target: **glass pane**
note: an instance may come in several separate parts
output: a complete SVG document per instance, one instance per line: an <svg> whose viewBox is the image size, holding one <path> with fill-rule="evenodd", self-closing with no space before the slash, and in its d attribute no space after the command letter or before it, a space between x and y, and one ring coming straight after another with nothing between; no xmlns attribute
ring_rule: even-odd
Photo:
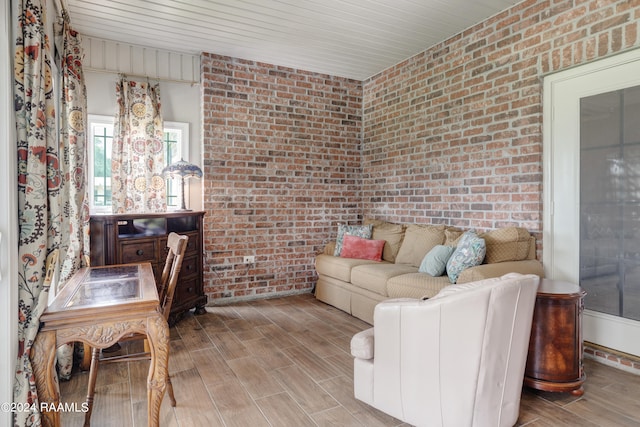
<svg viewBox="0 0 640 427"><path fill-rule="evenodd" d="M89 191L92 198L92 208L98 209L111 206L111 155L113 139L113 123L110 118L95 116L91 121L91 136L93 143L91 149L93 174ZM182 143L185 138L183 129L177 124L171 124L165 129L163 138L165 158L165 166L181 159L182 155ZM181 196L180 182L174 179L167 179L166 183L167 195L167 205L175 207L180 204Z"/></svg>
<svg viewBox="0 0 640 427"><path fill-rule="evenodd" d="M165 129L164 137L165 149L165 164L168 165L180 160L182 132L178 129ZM178 206L179 194L180 189L178 184L173 178L168 178L166 181L166 188L167 206Z"/></svg>
<svg viewBox="0 0 640 427"><path fill-rule="evenodd" d="M625 143L635 144L640 143L640 87L633 87L625 90L624 103L624 114L625 116L624 125Z"/></svg>
<svg viewBox="0 0 640 427"><path fill-rule="evenodd" d="M580 108L581 118L581 125L580 140L581 150L592 148L602 147L610 145L619 146L621 138L620 119L621 109L619 92L611 92L582 99Z"/></svg>
<svg viewBox="0 0 640 427"><path fill-rule="evenodd" d="M92 123L93 147L93 206L111 206L111 154L113 138L113 125L102 124Z"/></svg>
<svg viewBox="0 0 640 427"><path fill-rule="evenodd" d="M580 130L580 219L580 284L587 292L585 305L588 309L640 321L640 86L592 96L581 99L580 108L581 119Z"/></svg>
<svg viewBox="0 0 640 427"><path fill-rule="evenodd" d="M140 291L139 270L138 266L119 266L111 268L100 268L91 270L89 276L78 287L64 307L75 307L79 308L84 306L107 305L118 304L128 300L140 299Z"/></svg>

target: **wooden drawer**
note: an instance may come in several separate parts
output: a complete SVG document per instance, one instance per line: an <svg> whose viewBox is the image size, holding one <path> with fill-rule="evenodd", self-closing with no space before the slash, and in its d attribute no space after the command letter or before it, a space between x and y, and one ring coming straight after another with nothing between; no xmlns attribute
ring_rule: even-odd
<svg viewBox="0 0 640 427"><path fill-rule="evenodd" d="M156 240L133 240L129 241L120 241L120 258L118 261L121 263L132 263L148 261L155 262L158 258L158 254L156 248Z"/></svg>
<svg viewBox="0 0 640 427"><path fill-rule="evenodd" d="M199 234L196 232L189 232L180 234L187 235L189 239L187 243L187 247L185 252L185 256L193 255L198 254L199 242ZM168 253L167 242L167 238L163 237L159 241L161 253L161 257L160 261L164 262Z"/></svg>
<svg viewBox="0 0 640 427"><path fill-rule="evenodd" d="M198 283L198 277L193 278L188 280L179 281L176 288L174 298L174 302L177 301L186 302L198 298L200 293Z"/></svg>
<svg viewBox="0 0 640 427"><path fill-rule="evenodd" d="M198 257L189 257L183 259L183 262L181 268L180 274L179 278L185 278L195 274L199 274L200 264L198 261Z"/></svg>
<svg viewBox="0 0 640 427"><path fill-rule="evenodd" d="M189 238L188 242L187 243L187 247L185 252L185 256L194 255L198 254L199 242L199 234L197 233L185 233Z"/></svg>

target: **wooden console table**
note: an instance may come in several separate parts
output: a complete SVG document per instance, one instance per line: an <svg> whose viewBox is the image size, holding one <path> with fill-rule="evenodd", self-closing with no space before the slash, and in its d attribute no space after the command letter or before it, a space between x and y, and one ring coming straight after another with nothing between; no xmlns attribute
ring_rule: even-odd
<svg viewBox="0 0 640 427"><path fill-rule="evenodd" d="M182 212L115 214L102 214L92 215L90 219L90 249L92 266L122 264L148 261L152 264L157 283L159 282L167 255L167 237L172 232L188 236L189 238L172 305L169 323L173 324L187 311L195 308L195 314L204 314L207 298L203 289L203 211L184 211Z"/></svg>
<svg viewBox="0 0 640 427"><path fill-rule="evenodd" d="M540 390L555 392L570 392L575 395L581 395L585 392L582 387L586 377L583 370L582 312L584 308L583 299L586 293L579 285L567 282L547 279L542 279L538 289L534 311L531 336L525 373L524 384L529 387Z"/></svg>
<svg viewBox="0 0 640 427"><path fill-rule="evenodd" d="M85 268L78 271L64 287L41 316L41 328L37 335L32 349L31 356L39 400L51 408L56 408L61 400L54 366L57 347L67 343L79 341L100 349L108 347L119 341L122 337L132 333L146 334L151 350L151 361L147 378L148 426L158 426L160 407L167 383L168 375L169 330L167 322L159 310L159 301L152 266L148 263L144 263ZM43 412L43 426L60 426L60 412Z"/></svg>

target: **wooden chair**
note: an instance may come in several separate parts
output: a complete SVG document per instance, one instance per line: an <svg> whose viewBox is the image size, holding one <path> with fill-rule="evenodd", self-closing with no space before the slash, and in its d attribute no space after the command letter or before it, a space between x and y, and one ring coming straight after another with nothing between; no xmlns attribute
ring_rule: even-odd
<svg viewBox="0 0 640 427"><path fill-rule="evenodd" d="M57 285L54 280L55 270L58 261L59 255L59 249L55 249L49 254L47 256L45 264L45 276L43 284L44 288L49 287L49 301L50 303L57 292Z"/></svg>
<svg viewBox="0 0 640 427"><path fill-rule="evenodd" d="M168 253L160 281L157 285L161 311L168 322L169 316L179 274L187 245L188 236L182 236L175 233L170 233L167 242ZM139 334L135 334L130 336L121 338L121 342L126 341L145 339L144 347L144 351L138 353L105 357L107 356L100 357L101 350L94 347L91 351L91 361L87 396L86 401L88 409L85 415L85 426L89 426L94 397L95 386L99 364L104 363L126 362L150 359L150 353L145 335ZM167 379L167 389L171 401L171 405L175 407L176 403L170 378L169 376Z"/></svg>

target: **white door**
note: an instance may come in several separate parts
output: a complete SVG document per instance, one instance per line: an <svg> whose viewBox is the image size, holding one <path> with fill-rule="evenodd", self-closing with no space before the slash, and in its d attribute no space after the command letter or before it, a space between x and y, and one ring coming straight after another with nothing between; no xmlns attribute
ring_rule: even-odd
<svg viewBox="0 0 640 427"><path fill-rule="evenodd" d="M545 77L544 82L544 202L543 259L546 277L579 283L586 291L583 334L585 340L640 357L640 50L619 55Z"/></svg>

